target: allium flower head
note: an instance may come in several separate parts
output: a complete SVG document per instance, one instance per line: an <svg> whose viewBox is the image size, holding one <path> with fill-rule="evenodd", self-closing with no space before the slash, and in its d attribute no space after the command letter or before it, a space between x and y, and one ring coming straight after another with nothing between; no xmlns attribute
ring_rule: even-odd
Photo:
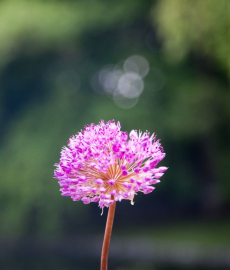
<svg viewBox="0 0 230 270"><path fill-rule="evenodd" d="M93 124L85 126L84 130L69 139L68 143L68 147L63 147L61 154L60 163L55 164L56 168L54 175L55 178L59 179L60 189L63 196L70 196L75 202L80 200L86 204L93 202L98 202L100 208L111 206L116 201L120 201L123 199L131 200L132 205L134 196L139 190L145 194L152 192L155 188L153 185L158 183L160 178L168 168L166 167L160 167L156 168L157 164L166 156L160 143L156 138L154 134L151 137L149 132L139 132L132 130L129 135L129 140L127 132L120 131L121 126L119 122L116 124L114 120L106 123L102 120L98 125Z"/></svg>

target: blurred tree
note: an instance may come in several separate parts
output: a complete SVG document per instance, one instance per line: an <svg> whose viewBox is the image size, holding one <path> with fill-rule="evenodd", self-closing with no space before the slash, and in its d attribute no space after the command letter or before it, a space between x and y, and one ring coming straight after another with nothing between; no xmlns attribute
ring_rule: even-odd
<svg viewBox="0 0 230 270"><path fill-rule="evenodd" d="M221 70L230 76L230 48L229 44L230 32L229 28L230 24L229 16L230 14L230 2L226 0L217 1L213 0L205 0L201 1L197 0L164 0L162 1L158 1L156 7L154 6L152 13L152 17L153 21L156 26L159 37L163 40L163 49L167 54L167 58L176 61L180 61L185 58L185 56L191 53L191 51L204 58L211 64L211 61L213 61L212 65L218 64Z"/></svg>
<svg viewBox="0 0 230 270"><path fill-rule="evenodd" d="M13 58L16 55L25 52L29 55L47 50L61 50L61 48L75 43L76 39L90 31L94 31L98 29L102 31L118 25L122 26L140 16L142 8L139 0L129 1L131 0L113 2L103 1L94 1L90 0L84 1L45 1L37 0L33 1L23 0L18 1L14 0L0 1L0 40L1 38L0 50L1 58L0 63L1 65Z"/></svg>
<svg viewBox="0 0 230 270"><path fill-rule="evenodd" d="M192 79L198 85L191 84L191 88L189 87L188 80L181 78L182 87L177 93L173 92L173 98L178 99L178 102L170 102L169 108L171 107L168 119L168 126L181 135L188 131L189 135L197 132L200 134L201 148L203 148L205 161L203 169L206 188L203 189L203 203L207 209L218 209L221 199L220 183L221 183L220 171L224 170L224 175L226 186L225 191L229 187L226 176L229 173L227 168L223 168L218 172L215 165L219 158L225 163L223 159L218 156L218 150L219 146L218 139L226 135L220 135L220 130L224 130L229 134L229 105L230 98L227 83L224 78L230 78L230 51L229 42L230 34L229 29L230 1L224 0L217 2L213 0L194 1L190 0L185 1L181 0L164 0L158 1L152 10L152 21L162 42L162 48L165 53L167 60L176 63L184 61L192 56L200 70L203 78ZM215 79L205 75L211 71ZM225 81L225 91L220 85ZM229 139L226 146L229 150ZM223 80L218 73L222 75Z"/></svg>

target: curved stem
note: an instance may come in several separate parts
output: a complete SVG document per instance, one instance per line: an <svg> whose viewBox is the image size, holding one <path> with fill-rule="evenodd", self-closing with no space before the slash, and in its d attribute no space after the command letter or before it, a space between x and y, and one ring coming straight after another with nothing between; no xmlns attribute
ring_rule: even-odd
<svg viewBox="0 0 230 270"><path fill-rule="evenodd" d="M116 205L116 201L114 199L114 204L109 207L109 208L106 225L105 231L103 244L102 248L101 261L101 270L107 270L108 262L108 258L109 248L112 231L114 217Z"/></svg>

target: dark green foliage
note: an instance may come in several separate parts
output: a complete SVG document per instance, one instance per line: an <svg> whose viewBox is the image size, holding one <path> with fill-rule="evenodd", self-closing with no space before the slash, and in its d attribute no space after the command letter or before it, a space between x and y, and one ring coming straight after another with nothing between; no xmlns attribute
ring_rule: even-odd
<svg viewBox="0 0 230 270"><path fill-rule="evenodd" d="M148 196L136 195L136 204L140 204L138 215L147 223L150 215L142 208L149 209L162 221L175 218L206 216L215 216L218 211L222 216L229 207L229 164L230 160L229 149L230 121L227 54L229 44L225 41L226 17L225 10L221 4L214 13L213 9L205 9L205 5L214 5L214 1L202 1L202 8L207 11L207 26L203 25L198 12L196 19L185 25L182 18L176 13L185 9L186 21L189 17L191 1L174 1L169 12L169 1L159 1L156 7L151 1L63 1L10 1L0 1L0 70L0 119L1 135L0 148L1 182L0 195L1 233L12 236L19 236L23 234L64 234L75 231L79 228L88 228L85 224L93 221L97 226L102 221L95 221L95 212L100 216L100 210L95 206L84 205L60 196L57 181L52 179L54 163L58 162L61 148L71 135L75 134L86 124L113 119L121 122L123 130L139 129L154 132L161 138L167 156L164 165L171 167L166 173L156 191ZM157 82L152 71L144 78L145 89L136 106L128 110L118 108L110 97L95 92L90 83L92 76L105 65L116 64L134 54L142 55L148 60L151 67L160 70L164 86L158 91L154 91ZM202 30L199 25L212 30L201 42L198 38L203 36L199 31L197 39L193 36L195 28ZM141 222L135 215L135 210L131 210L130 219L126 222ZM219 22L214 28L208 24L213 19ZM172 64L169 59L179 59L183 61ZM194 12L199 8L199 1L195 1ZM163 47L167 49L167 57L161 52ZM163 41L157 38L156 31L163 37ZM168 13L172 18L169 22Z"/></svg>

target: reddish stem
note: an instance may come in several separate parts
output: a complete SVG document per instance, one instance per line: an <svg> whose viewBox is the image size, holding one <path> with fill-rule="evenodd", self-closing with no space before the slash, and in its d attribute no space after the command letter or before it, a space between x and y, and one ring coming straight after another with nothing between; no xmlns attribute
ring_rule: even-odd
<svg viewBox="0 0 230 270"><path fill-rule="evenodd" d="M103 244L102 248L101 261L101 270L107 270L108 262L108 258L109 248L112 231L113 224L115 211L116 206L116 202L114 199L114 204L109 207L109 208L106 225L105 231Z"/></svg>

